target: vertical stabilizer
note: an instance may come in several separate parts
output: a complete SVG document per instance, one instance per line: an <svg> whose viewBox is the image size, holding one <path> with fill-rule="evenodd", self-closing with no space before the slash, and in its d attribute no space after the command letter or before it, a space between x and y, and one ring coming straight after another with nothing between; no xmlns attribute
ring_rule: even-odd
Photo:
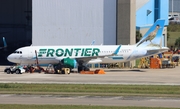
<svg viewBox="0 0 180 109"><path fill-rule="evenodd" d="M162 43L161 40L162 35L164 26L165 20L157 20L153 25L146 33L142 38L136 45L137 47L141 47L154 46L160 46L160 43Z"/></svg>

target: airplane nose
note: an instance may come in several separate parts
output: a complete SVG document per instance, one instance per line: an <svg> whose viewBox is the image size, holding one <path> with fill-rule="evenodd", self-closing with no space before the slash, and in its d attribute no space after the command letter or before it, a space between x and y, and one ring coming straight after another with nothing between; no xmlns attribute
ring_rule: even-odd
<svg viewBox="0 0 180 109"><path fill-rule="evenodd" d="M11 62L12 62L12 55L10 54L7 58L8 61Z"/></svg>
<svg viewBox="0 0 180 109"><path fill-rule="evenodd" d="M17 61L14 55L12 54L10 54L7 58L8 61L11 62L16 63Z"/></svg>
<svg viewBox="0 0 180 109"><path fill-rule="evenodd" d="M14 63L20 63L21 62L20 57L18 54L10 54L7 58L8 61Z"/></svg>

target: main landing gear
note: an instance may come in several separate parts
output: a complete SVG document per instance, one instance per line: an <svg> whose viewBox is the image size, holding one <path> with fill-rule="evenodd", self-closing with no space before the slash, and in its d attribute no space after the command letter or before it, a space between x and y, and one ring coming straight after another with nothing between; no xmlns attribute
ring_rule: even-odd
<svg viewBox="0 0 180 109"><path fill-rule="evenodd" d="M81 65L79 65L78 68L78 73L80 73L82 71L90 71L90 70L87 66Z"/></svg>

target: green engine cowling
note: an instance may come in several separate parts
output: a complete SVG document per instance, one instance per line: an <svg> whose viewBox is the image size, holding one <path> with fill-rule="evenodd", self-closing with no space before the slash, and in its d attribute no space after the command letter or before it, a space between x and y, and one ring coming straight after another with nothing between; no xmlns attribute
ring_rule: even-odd
<svg viewBox="0 0 180 109"><path fill-rule="evenodd" d="M64 59L63 60L63 64L69 68L75 68L77 63L75 59L66 58Z"/></svg>

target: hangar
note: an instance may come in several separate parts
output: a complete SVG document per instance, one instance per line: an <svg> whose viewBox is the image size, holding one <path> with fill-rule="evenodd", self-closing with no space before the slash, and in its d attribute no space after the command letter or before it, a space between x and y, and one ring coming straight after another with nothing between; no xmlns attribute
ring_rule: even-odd
<svg viewBox="0 0 180 109"><path fill-rule="evenodd" d="M13 50L22 46L31 45L89 45L94 39L96 45L105 44L103 45L126 44L135 44L136 32L134 31L139 30L143 35L151 25L159 18L166 19L166 25L168 25L168 6L169 0L52 0L54 1L46 0L1 0L0 7L1 8L0 13L0 38L5 37L8 44L8 53L13 52ZM163 44L166 45L166 29L165 27L164 35ZM0 42L1 47L3 42Z"/></svg>

